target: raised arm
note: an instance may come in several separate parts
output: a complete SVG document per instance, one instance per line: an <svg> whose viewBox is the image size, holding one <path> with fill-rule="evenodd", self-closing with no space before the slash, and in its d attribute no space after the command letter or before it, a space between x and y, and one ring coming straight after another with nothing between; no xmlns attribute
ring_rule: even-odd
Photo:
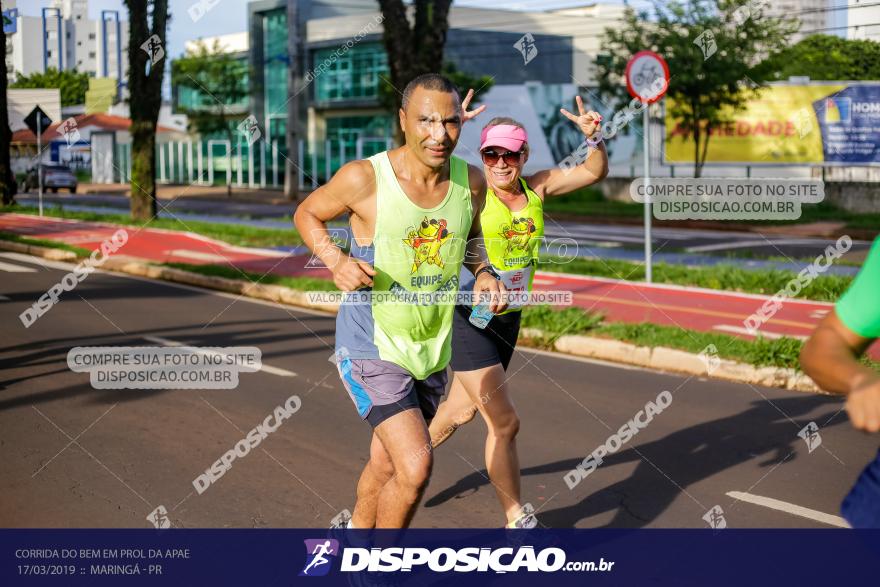
<svg viewBox="0 0 880 587"><path fill-rule="evenodd" d="M600 142L594 147L588 145L585 141L578 150L559 166L538 172L525 179L528 184L540 197L552 197L566 194L601 181L608 173L608 158L604 143ZM576 97L579 114L576 115L564 109L559 111L575 124L588 140L598 140L601 136L600 126L602 117L597 112L585 110L581 96ZM582 162L578 164L577 161L582 158Z"/></svg>
<svg viewBox="0 0 880 587"><path fill-rule="evenodd" d="M370 197L375 190L375 178L371 164L367 161L354 161L343 166L328 183L313 191L296 209L293 220L304 242L321 261L332 271L335 285L342 291L352 291L365 286L373 286L372 278L376 271L367 263L354 259L340 249L332 240L326 226L327 222L347 212L352 214L357 203Z"/></svg>

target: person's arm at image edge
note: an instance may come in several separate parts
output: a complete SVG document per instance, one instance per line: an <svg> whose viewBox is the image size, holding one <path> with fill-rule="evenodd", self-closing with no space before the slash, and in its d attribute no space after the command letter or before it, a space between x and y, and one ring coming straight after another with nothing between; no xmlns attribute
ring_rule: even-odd
<svg viewBox="0 0 880 587"><path fill-rule="evenodd" d="M802 369L824 390L835 393L847 394L847 410L854 427L871 432L880 431L880 374L860 362L859 358L877 337L880 332L880 302L877 295L877 286L880 281L880 238L871 249L859 274L838 302L834 310L823 319L803 348L800 356Z"/></svg>

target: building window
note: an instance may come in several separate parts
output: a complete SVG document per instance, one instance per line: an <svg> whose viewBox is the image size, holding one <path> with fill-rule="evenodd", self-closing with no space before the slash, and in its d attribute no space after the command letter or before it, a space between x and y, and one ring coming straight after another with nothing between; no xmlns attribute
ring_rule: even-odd
<svg viewBox="0 0 880 587"><path fill-rule="evenodd" d="M313 68L316 84L315 94L317 101L331 102L352 99L377 99L382 75L389 72L386 53L381 43L367 43L355 46L344 52L336 47L314 51Z"/></svg>
<svg viewBox="0 0 880 587"><path fill-rule="evenodd" d="M96 38L96 34L94 33L89 33L89 40L95 40Z"/></svg>
<svg viewBox="0 0 880 587"><path fill-rule="evenodd" d="M90 52L89 55L89 59L95 59L96 57L96 53L94 52Z"/></svg>
<svg viewBox="0 0 880 587"><path fill-rule="evenodd" d="M270 141L278 141L282 146L285 142L288 94L288 55L287 50L288 36L286 8L262 13L264 63L263 67L264 97L264 108L268 129L267 135Z"/></svg>
<svg viewBox="0 0 880 587"><path fill-rule="evenodd" d="M362 139L362 156L367 157L385 150L387 146L386 139L392 138L392 118L387 115L372 115L368 116L350 116L326 118L326 138L334 142L339 141L343 143L347 161L353 159L356 155L356 146L358 139Z"/></svg>

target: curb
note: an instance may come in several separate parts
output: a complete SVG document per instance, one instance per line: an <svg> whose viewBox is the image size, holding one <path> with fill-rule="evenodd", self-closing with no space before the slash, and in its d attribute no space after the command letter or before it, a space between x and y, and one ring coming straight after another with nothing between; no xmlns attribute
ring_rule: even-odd
<svg viewBox="0 0 880 587"><path fill-rule="evenodd" d="M579 335L562 335L553 342L552 349L560 353L638 366L661 371L722 379L734 382L808 392L824 393L807 375L790 368L758 367L727 359L705 358L698 354L665 347L644 347L617 340ZM338 312L339 304L314 304L309 301L307 293L282 286L257 284L241 280L198 274L178 269L153 265L134 258L116 257L105 260L99 269L185 284L232 293L282 304L322 311L333 314ZM14 251L57 261L78 261L74 252L0 240L0 250ZM542 330L522 327L519 340L527 345L530 339L548 337Z"/></svg>
<svg viewBox="0 0 880 587"><path fill-rule="evenodd" d="M51 260L60 261L76 261L80 258L74 252L64 250L32 245L10 241L0 240L0 250L4 250L14 252L27 254Z"/></svg>
<svg viewBox="0 0 880 587"><path fill-rule="evenodd" d="M553 342L552 349L562 353L643 367L666 372L682 373L694 376L717 378L739 383L826 394L807 375L792 368L760 367L727 359L705 358L698 354L666 347L644 347L617 340L579 335L563 335ZM521 339L542 338L547 336L539 329L523 328L520 333Z"/></svg>

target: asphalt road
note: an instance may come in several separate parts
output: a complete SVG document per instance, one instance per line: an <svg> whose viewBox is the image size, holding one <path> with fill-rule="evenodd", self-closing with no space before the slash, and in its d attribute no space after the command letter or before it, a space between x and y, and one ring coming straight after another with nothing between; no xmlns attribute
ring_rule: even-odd
<svg viewBox="0 0 880 587"><path fill-rule="evenodd" d="M161 504L176 527L325 527L340 510L352 508L356 481L367 456L369 428L360 421L330 362L335 323L331 317L205 290L113 274L93 273L29 328L24 328L17 316L70 270L70 266L0 253L0 314L5 324L0 363L0 527L150 527L145 517ZM523 421L519 438L524 498L535 506L541 523L550 527L707 527L703 515L720 505L728 527L831 527L842 498L877 447L877 438L855 432L848 424L840 399L658 373L520 350L511 364L512 392ZM65 356L73 346L153 345L156 339L205 346L257 346L270 370L243 374L237 390L93 390L86 374L70 372ZM500 525L500 510L482 464L484 425L477 421L462 429L437 452L433 478L413 524L418 527L490 527ZM673 394L670 406L572 491L562 477L665 389ZM302 408L199 496L191 481L295 393ZM821 441L811 453L798 431L815 421ZM735 500L730 491L775 499L771 506Z"/></svg>

